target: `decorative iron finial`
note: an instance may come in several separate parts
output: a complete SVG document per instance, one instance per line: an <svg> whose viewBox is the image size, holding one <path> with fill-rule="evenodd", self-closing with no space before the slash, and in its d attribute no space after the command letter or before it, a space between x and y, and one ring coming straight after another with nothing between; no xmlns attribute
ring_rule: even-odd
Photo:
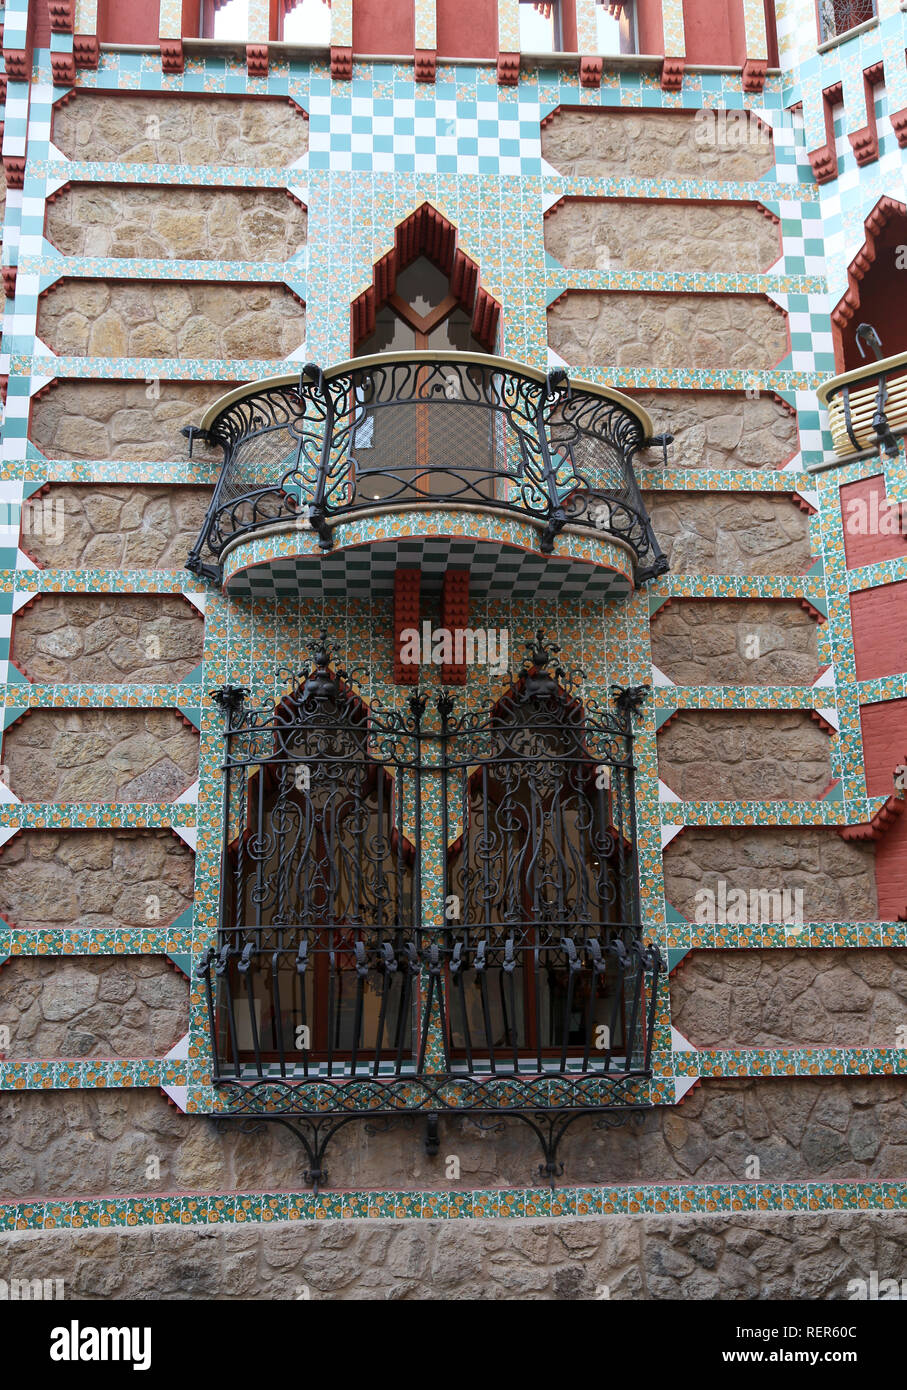
<svg viewBox="0 0 907 1390"><path fill-rule="evenodd" d="M335 650L329 643L327 630L322 629L318 638L307 644L307 649L312 653L314 669L306 675L302 691L302 700L331 701L336 701L338 693L338 679L346 677L346 672L339 670L336 675L331 674L330 665Z"/></svg>
<svg viewBox="0 0 907 1390"><path fill-rule="evenodd" d="M244 700L249 694L249 689L245 687L226 684L210 693L210 697L219 705L228 731L240 723L243 712Z"/></svg>
<svg viewBox="0 0 907 1390"><path fill-rule="evenodd" d="M415 721L418 724L422 717L427 706L427 700L418 689L409 696L407 702Z"/></svg>
<svg viewBox="0 0 907 1390"><path fill-rule="evenodd" d="M556 642L547 641L541 628L536 633L535 640L524 644L529 656L522 661L525 673L524 686L524 694L526 698L546 699L556 692L558 679L564 679L565 673L560 666L554 668L553 672L547 669L550 665L555 654L562 650Z"/></svg>
<svg viewBox="0 0 907 1390"><path fill-rule="evenodd" d="M617 685L612 685L611 690L612 697L618 710L629 720L639 712L648 697L649 685L629 686L625 687Z"/></svg>
<svg viewBox="0 0 907 1390"><path fill-rule="evenodd" d="M553 655L561 651L560 646L545 639L544 632L541 628L536 631L535 639L524 644L525 648L530 654L527 665L534 666L540 670L548 666ZM524 661L525 666L528 661Z"/></svg>

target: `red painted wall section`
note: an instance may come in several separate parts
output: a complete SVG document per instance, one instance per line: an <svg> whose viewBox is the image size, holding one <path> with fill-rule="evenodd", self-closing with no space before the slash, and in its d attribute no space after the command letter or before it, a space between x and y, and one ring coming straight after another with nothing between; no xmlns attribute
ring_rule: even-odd
<svg viewBox="0 0 907 1390"><path fill-rule="evenodd" d="M561 0L561 31L562 51L567 52L578 52L578 44L575 0Z"/></svg>
<svg viewBox="0 0 907 1390"><path fill-rule="evenodd" d="M662 0L637 0L637 32L639 53L646 55L664 55ZM678 57L683 55L668 55Z"/></svg>
<svg viewBox="0 0 907 1390"><path fill-rule="evenodd" d="M867 359L861 357L855 338L856 330L861 323L870 323L880 336L884 356L892 356L907 350L907 316L904 311L904 272L897 264L902 255L900 248L907 243L907 217L895 217L890 219L875 239L875 256L869 269L858 285L859 306L847 325L836 335L840 340L841 361L841 370L851 370L865 365Z"/></svg>
<svg viewBox="0 0 907 1390"><path fill-rule="evenodd" d="M840 487L840 495L847 569L851 569L895 558L902 558L907 552L907 538L901 529L900 509L886 507L886 491L884 475L877 476Z"/></svg>
<svg viewBox="0 0 907 1390"><path fill-rule="evenodd" d="M159 0L98 0L97 33L100 42L130 44L157 45L159 41Z"/></svg>
<svg viewBox="0 0 907 1390"><path fill-rule="evenodd" d="M498 53L498 8L496 0L436 0L437 50L439 57L474 58L494 59Z"/></svg>
<svg viewBox="0 0 907 1390"><path fill-rule="evenodd" d="M851 615L857 680L864 680L907 672L907 581L855 593L850 596Z"/></svg>
<svg viewBox="0 0 907 1390"><path fill-rule="evenodd" d="M890 795L894 789L893 776L895 767L907 764L907 700L902 699L860 707L863 753L868 794L872 796ZM907 917L907 811L895 820L876 845L876 875L879 898L879 912L881 920L896 920Z"/></svg>
<svg viewBox="0 0 907 1390"><path fill-rule="evenodd" d="M764 9L767 43L768 63L769 67L779 67L779 51L777 35L777 26L774 0L764 0Z"/></svg>
<svg viewBox="0 0 907 1390"><path fill-rule="evenodd" d="M49 49L51 44L51 34L49 8L46 0L41 3L32 3L29 8L29 38L34 48Z"/></svg>
<svg viewBox="0 0 907 1390"><path fill-rule="evenodd" d="M356 54L383 54L412 55L414 51L414 0L355 0L353 7L353 49Z"/></svg>
<svg viewBox="0 0 907 1390"><path fill-rule="evenodd" d="M746 61L747 53L745 19L743 8L743 0L732 0L725 7L728 25L728 30L731 48L731 62L742 65Z"/></svg>
<svg viewBox="0 0 907 1390"><path fill-rule="evenodd" d="M860 710L864 761L867 789L869 796L890 795L894 789L893 774L895 766L907 764L907 699L900 699L863 706Z"/></svg>
<svg viewBox="0 0 907 1390"><path fill-rule="evenodd" d="M706 64L732 66L742 66L746 58L742 0L727 0L720 4L712 0L683 0L684 29L686 41L686 60L688 64Z"/></svg>
<svg viewBox="0 0 907 1390"><path fill-rule="evenodd" d="M181 33L183 37L197 37L202 35L201 20L201 0L182 0Z"/></svg>

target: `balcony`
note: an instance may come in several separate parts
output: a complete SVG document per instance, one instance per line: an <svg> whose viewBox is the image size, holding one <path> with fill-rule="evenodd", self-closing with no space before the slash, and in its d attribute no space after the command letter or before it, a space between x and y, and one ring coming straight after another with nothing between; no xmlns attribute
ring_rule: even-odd
<svg viewBox="0 0 907 1390"><path fill-rule="evenodd" d="M570 593L623 593L668 569L642 500L633 465L635 454L652 444L650 420L642 409L621 393L569 382L564 371L544 373L481 354L424 352L359 358L326 371L308 364L299 375L276 377L231 392L213 405L198 428L184 433L224 449L224 460L208 516L186 566L232 592L264 595L362 590L363 596L389 588L402 555L429 574L445 567L444 541L454 542L457 561L471 570L471 588L478 594L513 576L514 556L532 556L549 589L560 582Z"/></svg>
<svg viewBox="0 0 907 1390"><path fill-rule="evenodd" d="M431 700L415 692L399 710L370 707L335 659L325 634L311 645L313 664L274 706L249 707L244 688L226 686L213 694L224 714L223 839L218 932L196 971L204 986L211 1042L212 1079L222 1114L288 1123L308 1150L312 1181L324 1181L323 1152L332 1134L356 1118L369 1122L444 1115L522 1120L542 1140L548 1179L556 1175L556 1144L582 1114L613 1125L649 1109L661 957L641 919L636 842L634 720L646 696L644 687L614 688L602 702L573 674L554 666L558 646L539 633L499 699L484 713L462 707L446 692Z"/></svg>
<svg viewBox="0 0 907 1390"><path fill-rule="evenodd" d="M823 384L818 391L819 400L827 408L835 453L842 458L875 448L893 458L898 454L897 437L907 432L907 352L872 362L838 376Z"/></svg>

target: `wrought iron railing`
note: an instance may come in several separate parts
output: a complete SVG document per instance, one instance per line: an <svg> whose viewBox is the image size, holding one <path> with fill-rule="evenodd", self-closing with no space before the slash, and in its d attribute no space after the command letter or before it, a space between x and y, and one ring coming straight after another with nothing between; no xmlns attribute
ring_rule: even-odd
<svg viewBox="0 0 907 1390"><path fill-rule="evenodd" d="M876 17L876 7L875 0L820 0L819 8L822 42L827 42Z"/></svg>
<svg viewBox="0 0 907 1390"><path fill-rule="evenodd" d="M402 710L364 704L354 677L331 669L327 643L316 644L314 669L272 709L250 709L238 687L216 692L225 714L224 825L218 941L201 963L212 1039L213 1079L232 1114L282 1118L304 1126L312 1173L323 1174L321 1138L355 1117L492 1113L546 1126L546 1159L553 1164L558 1138L577 1115L632 1110L632 1087L649 1077L661 960L640 925L633 789L632 718L646 692L615 689L615 708L603 708L581 690L579 675L549 669L556 650L539 635L521 671L490 711L457 713L447 693L432 701L413 693ZM432 870L423 875L426 803L438 842L430 849ZM426 911L423 884L436 888L439 874L442 893Z"/></svg>
<svg viewBox="0 0 907 1390"><path fill-rule="evenodd" d="M571 385L563 371L542 374L501 359L473 354L424 353L417 357L395 354L355 360L327 372L308 364L298 376L277 378L234 391L211 408L199 428L184 433L222 447L225 461L200 535L187 563L190 570L220 581L224 554L234 542L275 526L312 526L325 550L332 548L334 524L362 511L443 503L510 511L539 524L541 551L551 553L558 533L571 524L617 538L631 553L638 583L668 569L649 520L632 466L636 453L654 442L646 413L618 393Z"/></svg>
<svg viewBox="0 0 907 1390"><path fill-rule="evenodd" d="M871 449L878 449L893 458L898 456L897 437L907 433L907 352L885 358L881 357L881 346L872 326L860 324L857 339L861 352L865 342L875 349L875 360L824 383L818 391L819 401L827 407L835 451L841 457Z"/></svg>

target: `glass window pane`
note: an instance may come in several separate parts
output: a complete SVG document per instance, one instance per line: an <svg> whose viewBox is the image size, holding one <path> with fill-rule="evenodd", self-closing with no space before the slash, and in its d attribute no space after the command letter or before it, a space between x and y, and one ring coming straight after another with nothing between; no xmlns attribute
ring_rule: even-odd
<svg viewBox="0 0 907 1390"><path fill-rule="evenodd" d="M283 41L309 45L328 46L330 41L331 10L325 0L297 0L291 10L288 2L283 24Z"/></svg>
<svg viewBox="0 0 907 1390"><path fill-rule="evenodd" d="M425 257L419 257L399 273L396 280L396 293L421 316L425 316L440 305L450 292L449 282L446 275Z"/></svg>
<svg viewBox="0 0 907 1390"><path fill-rule="evenodd" d="M229 0L216 9L214 16L213 37L226 40L245 40L248 36L248 0Z"/></svg>
<svg viewBox="0 0 907 1390"><path fill-rule="evenodd" d="M533 0L520 0L519 10L520 32L520 52L539 53L552 53L557 51L557 42L556 5L535 4Z"/></svg>
<svg viewBox="0 0 907 1390"><path fill-rule="evenodd" d="M597 52L603 55L614 55L637 52L635 24L635 6L631 0L626 0L619 8L608 0L596 0Z"/></svg>
<svg viewBox="0 0 907 1390"><path fill-rule="evenodd" d="M386 307L378 311L376 318L376 327L372 334L361 342L357 350L357 356L366 356L383 352L412 350L415 346L415 331L396 315L392 309Z"/></svg>

